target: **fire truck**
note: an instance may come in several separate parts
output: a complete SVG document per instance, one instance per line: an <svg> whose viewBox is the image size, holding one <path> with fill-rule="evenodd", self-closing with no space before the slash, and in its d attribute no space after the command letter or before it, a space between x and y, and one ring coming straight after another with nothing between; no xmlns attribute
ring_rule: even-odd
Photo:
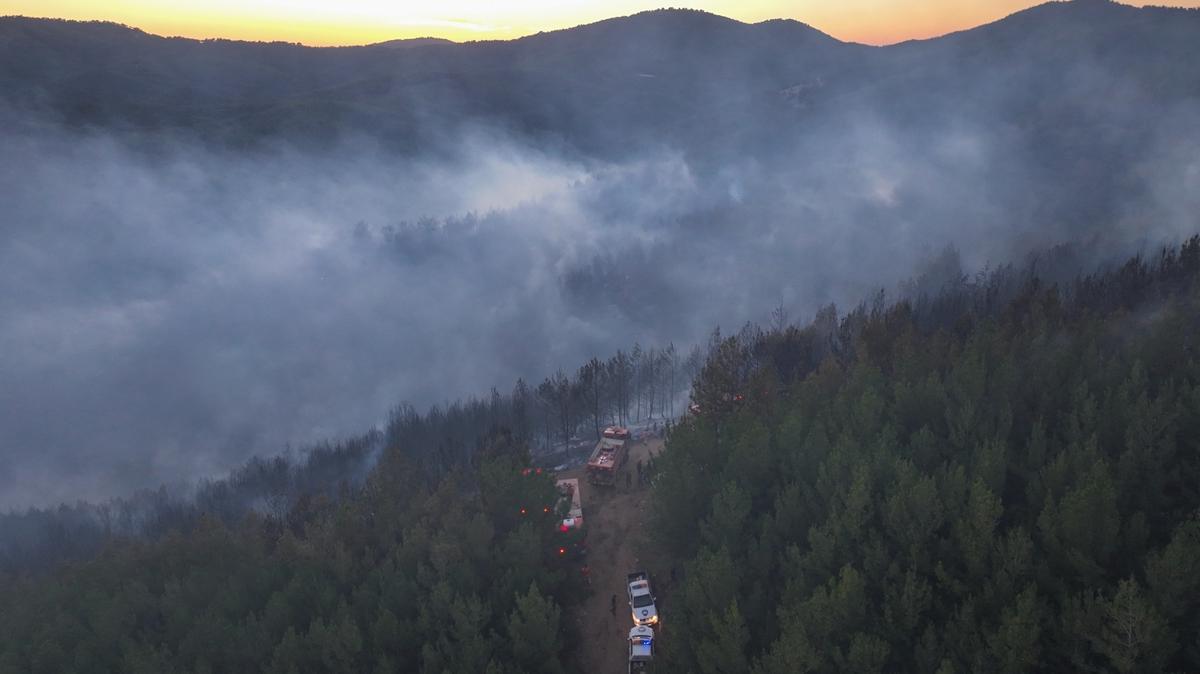
<svg viewBox="0 0 1200 674"><path fill-rule="evenodd" d="M556 484L560 497L557 512L562 515L559 527L562 532L582 528L584 519L583 518L579 480L573 479L559 479Z"/></svg>
<svg viewBox="0 0 1200 674"><path fill-rule="evenodd" d="M613 426L605 428L588 461L586 471L588 481L592 484L601 485L615 485L618 472L627 459L629 446L632 441L632 434L627 428Z"/></svg>
<svg viewBox="0 0 1200 674"><path fill-rule="evenodd" d="M560 499L554 510L559 519L557 523L558 534L555 543L558 556L575 560L584 557L587 552L586 532L584 525L579 479L560 479L556 483Z"/></svg>

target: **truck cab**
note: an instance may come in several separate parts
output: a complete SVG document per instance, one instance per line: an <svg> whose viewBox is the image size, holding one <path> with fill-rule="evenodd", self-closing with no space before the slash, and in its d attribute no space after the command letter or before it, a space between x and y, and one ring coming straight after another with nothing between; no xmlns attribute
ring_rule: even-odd
<svg viewBox="0 0 1200 674"><path fill-rule="evenodd" d="M659 624L659 617L655 603L655 598L652 592L648 575L644 570L627 575L627 589L632 618L635 626L650 626Z"/></svg>
<svg viewBox="0 0 1200 674"><path fill-rule="evenodd" d="M651 628L644 626L638 626L631 629L629 633L629 674L648 671L648 665L653 660L654 633Z"/></svg>

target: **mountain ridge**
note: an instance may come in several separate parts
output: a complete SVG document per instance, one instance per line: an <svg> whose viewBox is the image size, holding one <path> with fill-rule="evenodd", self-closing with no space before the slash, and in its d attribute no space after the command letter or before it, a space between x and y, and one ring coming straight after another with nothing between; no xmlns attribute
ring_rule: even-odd
<svg viewBox="0 0 1200 674"><path fill-rule="evenodd" d="M517 42L536 37L633 22L653 21L668 17L678 20L706 21L713 25L748 27L760 27L784 24L803 28L844 44L856 44L883 49L905 44L934 41L1007 22L1018 17L1038 15L1066 8L1067 11L1079 11L1084 8L1089 11L1118 11L1158 13L1177 13L1198 12L1200 8L1191 8L1155 5L1135 6L1109 0L1047 0L991 21L929 37L904 39L891 43L875 45L840 39L796 18L778 17L755 21L744 21L716 13L698 9L667 7L644 10L630 14L610 17L571 26L546 29L516 37L473 40L456 40L433 36L398 38L360 44L314 45L286 40L250 40L213 36L201 38L154 33L137 26L116 21L101 19L69 19L49 16L11 15L0 15L0 25L11 20L91 26L101 26L121 28L148 36L171 40L183 40L199 42L223 42L301 46L311 49L355 49L407 43L447 44L464 45L483 43Z"/></svg>
<svg viewBox="0 0 1200 674"><path fill-rule="evenodd" d="M1029 129L1076 153L1080 138L1104 136L1104 129L1142 123L1141 119L1189 105L1200 89L1200 12L1170 8L1140 8L1108 2L1074 0L1041 4L982 26L937 38L876 47L840 41L798 21L779 19L750 24L696 10L654 10L510 40L464 42L420 41L331 48L290 44L166 38L118 24L6 17L0 20L0 102L19 110L37 110L40 123L65 123L68 127L137 135L138 143L179 133L198 141L242 147L285 141L300 146L329 147L349 136L369 136L402 153L423 152L481 128L582 157L614 159L669 147L717 162L734 150L743 156L786 155L813 126L846 124L851 119L871 119L909 130L937 131L964 115Z"/></svg>
<svg viewBox="0 0 1200 674"><path fill-rule="evenodd" d="M825 36L832 40L841 41L808 24L796 19L780 17L754 22L746 22L703 10L679 8L660 8L641 11L627 15L616 16L576 25L542 30L517 37L473 40L456 40L433 36L391 39L361 44L313 45L285 40L251 40L213 36L201 38L155 33L133 25L111 20L97 19L71 19L47 16L11 15L0 15L0 28L7 22L21 22L78 27L98 27L123 29L130 32L165 40L179 40L203 43L217 42L268 45L289 45L321 50L358 49L397 44L442 44L465 45L485 43L505 43L522 41L537 37L616 25L659 20L665 17L683 19L708 21L712 25L720 25L726 27L757 27L788 23Z"/></svg>

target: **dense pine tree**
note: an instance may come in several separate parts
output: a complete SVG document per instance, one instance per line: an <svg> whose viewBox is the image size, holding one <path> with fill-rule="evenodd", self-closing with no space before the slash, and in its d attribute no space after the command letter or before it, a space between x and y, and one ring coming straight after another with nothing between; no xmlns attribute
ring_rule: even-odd
<svg viewBox="0 0 1200 674"><path fill-rule="evenodd" d="M1064 285L1047 284L1037 272L1008 269L946 287L940 295L860 307L833 324L827 313L805 328L781 325L716 341L692 391L701 413L674 428L655 477L654 507L659 541L670 564L684 568L686 579L667 593L672 639L661 665L666 671L847 672L1195 671L1200 668L1197 647L1200 485L1200 238L1178 248ZM676 535L697 522L700 535Z"/></svg>

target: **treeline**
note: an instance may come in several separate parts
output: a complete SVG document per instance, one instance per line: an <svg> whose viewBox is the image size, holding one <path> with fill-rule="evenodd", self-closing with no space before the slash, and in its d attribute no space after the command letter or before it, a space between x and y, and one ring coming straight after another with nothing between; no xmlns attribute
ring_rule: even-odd
<svg viewBox="0 0 1200 674"><path fill-rule="evenodd" d="M233 527L207 516L187 535L172 534L154 542L128 542L108 547L93 561L65 566L49 576L0 579L0 673L110 672L160 674L175 672L373 672L418 671L467 673L563 672L559 657L565 640L560 608L579 589L574 563L559 556L553 509L557 494L550 474L523 471L530 457L507 433L499 432L487 439L474 468L457 469L435 483L428 482L414 461L395 448L387 449L361 489L337 502L323 497L303 500L282 519L251 513Z"/></svg>
<svg viewBox="0 0 1200 674"><path fill-rule="evenodd" d="M65 560L87 560L107 544L135 538L155 540L172 532L188 534L206 517L233 526L250 512L281 519L302 501L319 496L335 499L357 490L385 446L410 458L428 481L437 481L453 471L470 465L496 429L508 429L517 441L539 455L559 452L578 439L596 438L604 425L666 418L677 413L690 382L704 361L704 351L697 345L682 359L674 346L644 348L637 344L628 352L621 350L607 360L592 359L569 375L560 369L535 387L520 379L507 395L493 389L489 396L435 405L423 414L406 404L392 410L385 428L333 444L325 443L292 455L253 459L223 478L162 487L99 503L86 502L0 513L0 572L12 573L45 571Z"/></svg>
<svg viewBox="0 0 1200 674"><path fill-rule="evenodd" d="M702 415L675 427L658 462L653 501L655 538L683 579L668 593L670 628L658 662L665 672L851 672L1200 671L1200 238L1065 284L1044 282L1048 263L949 282L942 292L886 305L882 299L840 318L829 308L809 326L745 331L718 344L694 385Z"/></svg>
<svg viewBox="0 0 1200 674"><path fill-rule="evenodd" d="M49 508L32 508L0 514L0 572L44 571L63 561L88 559L110 542L131 538L157 539L171 532L184 533L193 530L203 517L214 518L227 525L235 524L251 511L280 518L302 498L324 497L335 498L342 492L359 486L382 448L382 433L375 431L337 443L314 446L297 456L255 457L224 478L143 491L99 503L80 502Z"/></svg>
<svg viewBox="0 0 1200 674"><path fill-rule="evenodd" d="M672 343L665 348L643 348L636 344L628 353L620 350L608 360L591 359L571 374L560 369L535 386L519 379L509 394L494 389L487 398L474 398L433 407L423 415L408 404L392 410L385 431L387 445L399 447L411 455L423 457L426 470L433 477L464 463L469 463L481 438L497 427L509 429L520 442L525 442L539 454L558 452L579 439L596 439L605 425L639 423L653 419L667 419L679 413L691 381L703 363L705 350L696 346L682 359Z"/></svg>

